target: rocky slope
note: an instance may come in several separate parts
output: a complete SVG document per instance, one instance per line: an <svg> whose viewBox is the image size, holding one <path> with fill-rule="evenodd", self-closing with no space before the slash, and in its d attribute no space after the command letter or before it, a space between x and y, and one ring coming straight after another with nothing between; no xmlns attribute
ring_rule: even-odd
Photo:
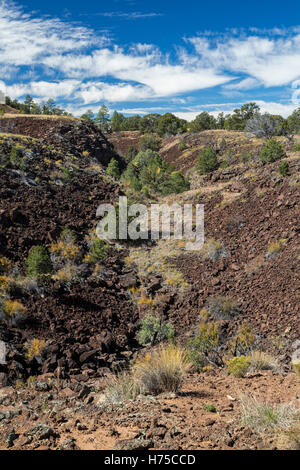
<svg viewBox="0 0 300 470"><path fill-rule="evenodd" d="M167 161L190 175L192 190L176 196L155 198L155 202L204 203L206 244L203 252L184 251L185 241L174 240L136 246L111 244L104 259L90 262L91 232L97 224L96 209L101 202L114 202L126 189L105 174L105 166L113 155L123 166L123 160L115 152L123 154L130 145L138 145L139 133L124 133L108 137L114 146L91 124L78 120L15 116L0 117L0 286L2 297L22 304L27 313L23 325L0 322L0 338L7 346L6 364L0 364L0 422L0 448L35 449L100 449L125 448L178 449L249 449L281 447L269 435L265 440L252 429L241 424L241 402L239 392L253 394L276 403L292 402L299 409L299 380L291 370L291 356L300 337L299 284L299 185L300 153L293 151L284 140L290 170L285 177L278 173L278 162L263 165L256 156L263 142L240 133L215 131L164 139L161 153ZM197 334L201 309L210 309L212 300L225 297L234 306L235 314L231 319L221 318L222 354L227 354L229 341L246 325L255 339L255 348L272 353L282 368L280 373L266 372L250 374L241 380L228 376L225 367L201 374L191 368L179 394L154 397L140 396L135 402L107 403L104 391L112 370L125 365L139 353L136 336L140 320L148 313L154 313L174 326L177 341L183 345ZM32 246L43 245L53 256L66 226L73 235L71 247L77 254L74 260L43 281L31 282L26 275L26 259ZM227 163L212 174L200 177L193 169L200 149L209 144L218 149L220 160ZM39 354L27 348L35 340L42 342L43 348ZM209 413L204 407L211 402L216 406L217 413ZM186 144L185 150L178 149L182 139Z"/></svg>

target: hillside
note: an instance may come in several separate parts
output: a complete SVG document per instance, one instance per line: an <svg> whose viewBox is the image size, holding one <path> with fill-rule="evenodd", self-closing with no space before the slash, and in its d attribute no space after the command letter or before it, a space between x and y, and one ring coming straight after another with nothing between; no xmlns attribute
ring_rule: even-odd
<svg viewBox="0 0 300 470"><path fill-rule="evenodd" d="M141 136L138 132L125 132L105 136L91 123L79 119L5 115L0 118L0 303L0 338L7 346L6 364L0 364L0 420L4 425L0 430L0 448L35 449L128 449L144 447L154 449L267 449L296 447L300 445L299 431L294 432L295 442L281 431L276 434L262 431L242 422L243 400L253 396L276 405L293 403L293 409L299 409L299 380L290 363L300 338L299 253L299 215L300 151L281 137L289 170L284 176L278 172L279 162L261 163L258 154L264 142L241 132L211 131L163 139L160 156L190 177L191 189L176 195L133 195L138 202L142 197L144 202L205 204L205 245L201 252L184 251L185 240L162 240L137 244L120 242L104 244L95 237L96 211L100 203L116 203L119 195L127 194L130 189L106 173L107 163L114 157L122 170L126 166L122 157L131 144L137 147ZM176 393L140 394L134 399L122 398L131 386L128 378L117 387L113 373L152 355L157 337L141 345L138 336L142 321L149 313L174 330L176 343L188 350L189 342L199 336L199 329L207 327L218 333L218 354L199 366L190 363L181 388ZM252 350L261 351L269 358L269 367L249 370L242 378L229 375L227 364L230 357L248 355ZM199 175L195 168L200 150L209 144L217 149L219 168L206 175ZM43 247L49 255L38 266L51 261L51 271L35 277L30 276L28 257L35 246ZM108 400L107 383L115 395Z"/></svg>

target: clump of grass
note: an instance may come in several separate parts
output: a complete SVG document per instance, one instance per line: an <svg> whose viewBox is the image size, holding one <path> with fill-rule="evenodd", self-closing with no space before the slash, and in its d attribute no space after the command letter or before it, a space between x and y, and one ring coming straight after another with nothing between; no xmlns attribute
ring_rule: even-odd
<svg viewBox="0 0 300 470"><path fill-rule="evenodd" d="M210 404L206 404L204 407L205 411L213 413L216 413L217 411L216 407L214 406L216 405Z"/></svg>
<svg viewBox="0 0 300 470"><path fill-rule="evenodd" d="M294 370L296 374L296 375L300 377L300 358L296 359L293 359L291 364L292 364Z"/></svg>
<svg viewBox="0 0 300 470"><path fill-rule="evenodd" d="M65 261L76 261L80 254L80 248L76 245L76 241L74 233L67 226L62 232L59 239L56 243L52 243L50 250L53 255L60 258Z"/></svg>
<svg viewBox="0 0 300 470"><path fill-rule="evenodd" d="M0 272L3 273L4 273L10 270L12 266L10 260L8 258L1 256L0 259Z"/></svg>
<svg viewBox="0 0 300 470"><path fill-rule="evenodd" d="M209 298L207 310L215 320L229 320L239 313L240 309L238 305L234 300L229 297L219 296Z"/></svg>
<svg viewBox="0 0 300 470"><path fill-rule="evenodd" d="M46 341L35 338L33 338L33 339L25 344L26 358L30 360L34 358L35 357L40 357L46 345Z"/></svg>
<svg viewBox="0 0 300 470"><path fill-rule="evenodd" d="M208 260L214 262L221 258L225 257L227 255L227 251L223 245L220 241L217 241L212 238L205 242L202 249L202 255L203 259Z"/></svg>
<svg viewBox="0 0 300 470"><path fill-rule="evenodd" d="M140 388L139 383L135 381L132 375L131 371L121 371L113 376L107 383L106 388L106 401L113 403L121 403L130 400L134 400L140 393Z"/></svg>
<svg viewBox="0 0 300 470"><path fill-rule="evenodd" d="M269 244L266 255L264 256L267 258L273 258L275 257L282 252L284 243L281 242L281 241L277 241Z"/></svg>
<svg viewBox="0 0 300 470"><path fill-rule="evenodd" d="M249 370L251 362L249 357L243 356L238 356L240 357L235 357L229 360L227 364L229 374L234 376L235 377L240 378L244 377Z"/></svg>
<svg viewBox="0 0 300 470"><path fill-rule="evenodd" d="M122 371L114 375L107 383L105 394L107 402L114 403L119 403L130 400L135 400L137 396L141 394L148 395L157 395L163 392L178 392L184 375L189 367L187 355L184 350L177 346L173 345L167 345L149 353L138 359L129 370Z"/></svg>
<svg viewBox="0 0 300 470"><path fill-rule="evenodd" d="M0 302L0 320L3 319L13 326L17 326L24 321L26 317L27 311L26 307L18 301L14 300L7 299L2 302Z"/></svg>
<svg viewBox="0 0 300 470"><path fill-rule="evenodd" d="M169 345L167 346L161 347L157 350L152 352L137 360L133 367L133 372L136 382L140 384L142 392L148 394L157 395L163 392L177 392L181 386L182 380L189 366L188 357L187 353L181 348L175 345Z"/></svg>
<svg viewBox="0 0 300 470"><path fill-rule="evenodd" d="M299 410L297 410L290 404L277 405L260 401L256 398L243 395L240 397L242 412L242 421L243 425L249 426L259 432L266 432L282 430L288 430L298 422L299 422Z"/></svg>
<svg viewBox="0 0 300 470"><path fill-rule="evenodd" d="M279 373L281 369L280 365L276 359L270 355L262 351L252 351L249 357L250 357L250 370L254 372L264 370L272 370L275 372Z"/></svg>
<svg viewBox="0 0 300 470"><path fill-rule="evenodd" d="M279 431L277 439L275 441L279 449L290 450L300 450L300 424L296 424L287 429L280 431Z"/></svg>

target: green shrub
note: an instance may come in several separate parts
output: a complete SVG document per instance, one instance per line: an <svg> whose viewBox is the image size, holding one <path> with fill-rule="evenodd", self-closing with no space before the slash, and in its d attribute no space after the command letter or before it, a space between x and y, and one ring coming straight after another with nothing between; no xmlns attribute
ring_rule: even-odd
<svg viewBox="0 0 300 470"><path fill-rule="evenodd" d="M145 135L140 139L139 144L139 150L143 152L149 149L155 152L159 151L159 150L161 146L161 141L158 139L153 135Z"/></svg>
<svg viewBox="0 0 300 470"><path fill-rule="evenodd" d="M28 276L34 278L38 278L48 274L52 274L52 265L50 257L47 251L44 247L40 246L34 246L30 251L26 261L27 268L27 272Z"/></svg>
<svg viewBox="0 0 300 470"><path fill-rule="evenodd" d="M217 411L215 405L211 404L206 404L204 407L205 411L212 412L212 413L216 413Z"/></svg>
<svg viewBox="0 0 300 470"><path fill-rule="evenodd" d="M181 193L190 189L190 185L183 175L180 171L175 171L170 174L170 176L165 181L162 185L162 186L161 190L162 194L171 194L175 193L176 194Z"/></svg>
<svg viewBox="0 0 300 470"><path fill-rule="evenodd" d="M140 151L127 167L121 178L123 182L129 184L134 191L140 191L145 187L145 193L150 193L151 191L164 194L178 193L189 189L189 184L181 173L182 172L172 171L172 167L167 164L160 156L159 154L148 148L146 151Z"/></svg>
<svg viewBox="0 0 300 470"><path fill-rule="evenodd" d="M67 168L63 168L62 173L63 173L63 177L64 179L67 183L72 181L74 175L72 171L71 170Z"/></svg>
<svg viewBox="0 0 300 470"><path fill-rule="evenodd" d="M220 338L220 334L219 327L218 323L214 322L208 322L207 319L208 314L206 310L201 311L202 318L197 335L192 339L187 342L187 348L189 355L190 360L198 370L202 370L206 363L206 359L210 356L211 362L215 362L216 357L215 357Z"/></svg>
<svg viewBox="0 0 300 470"><path fill-rule="evenodd" d="M196 166L197 171L201 174L206 174L212 172L218 168L218 161L216 151L212 146L211 146L204 148L200 153Z"/></svg>
<svg viewBox="0 0 300 470"><path fill-rule="evenodd" d="M151 314L147 314L141 321L140 325L140 329L137 336L138 337L138 341L141 345L145 345L150 343L153 345L158 343L166 339L171 340L174 336L175 332L173 327L171 323L164 323L161 318Z"/></svg>
<svg viewBox="0 0 300 470"><path fill-rule="evenodd" d="M130 145L126 151L124 155L124 158L127 163L131 162L136 156L138 154L138 150L132 145Z"/></svg>
<svg viewBox="0 0 300 470"><path fill-rule="evenodd" d="M22 166L23 156L21 149L16 146L13 146L10 153L10 162L12 166L18 166L16 167Z"/></svg>
<svg viewBox="0 0 300 470"><path fill-rule="evenodd" d="M237 334L233 337L229 343L229 348L231 353L235 356L239 354L241 355L245 354L249 354L249 353L254 346L256 341L256 337L252 330L250 326L246 324L242 324L238 330Z"/></svg>
<svg viewBox="0 0 300 470"><path fill-rule="evenodd" d="M95 263L104 259L107 255L109 250L109 246L99 239L95 239L97 240L94 240L90 247L90 252L88 256L90 262Z"/></svg>
<svg viewBox="0 0 300 470"><path fill-rule="evenodd" d="M294 152L299 152L300 150L300 144L296 144L293 149Z"/></svg>
<svg viewBox="0 0 300 470"><path fill-rule="evenodd" d="M112 158L109 163L107 167L107 174L111 176L116 179L119 179L120 177L120 172L118 163L116 159Z"/></svg>
<svg viewBox="0 0 300 470"><path fill-rule="evenodd" d="M278 170L280 174L280 175L284 176L284 177L288 175L289 171L289 165L287 161L282 162L279 166L278 169Z"/></svg>
<svg viewBox="0 0 300 470"><path fill-rule="evenodd" d="M249 369L251 364L251 361L249 357L243 356L238 356L240 357L235 357L230 360L227 364L229 374L233 375L235 377L240 378L245 376Z"/></svg>
<svg viewBox="0 0 300 470"><path fill-rule="evenodd" d="M283 158L286 157L285 151L284 150L280 142L279 142L275 139L271 138L273 139L268 140L266 144L263 147L260 153L260 157L261 161L265 163L274 162Z"/></svg>
<svg viewBox="0 0 300 470"><path fill-rule="evenodd" d="M183 140L181 140L178 146L178 150L182 152L183 151L187 149L187 145L185 141Z"/></svg>

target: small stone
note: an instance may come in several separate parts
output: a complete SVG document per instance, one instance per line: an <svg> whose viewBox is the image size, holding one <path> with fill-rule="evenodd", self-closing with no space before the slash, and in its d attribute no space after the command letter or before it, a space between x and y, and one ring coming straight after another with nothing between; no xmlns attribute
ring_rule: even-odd
<svg viewBox="0 0 300 470"><path fill-rule="evenodd" d="M152 447L153 447L153 443L151 440L141 439L126 439L128 440L123 440L117 441L117 442L114 447L113 450L127 450L131 451L140 450L146 450Z"/></svg>

